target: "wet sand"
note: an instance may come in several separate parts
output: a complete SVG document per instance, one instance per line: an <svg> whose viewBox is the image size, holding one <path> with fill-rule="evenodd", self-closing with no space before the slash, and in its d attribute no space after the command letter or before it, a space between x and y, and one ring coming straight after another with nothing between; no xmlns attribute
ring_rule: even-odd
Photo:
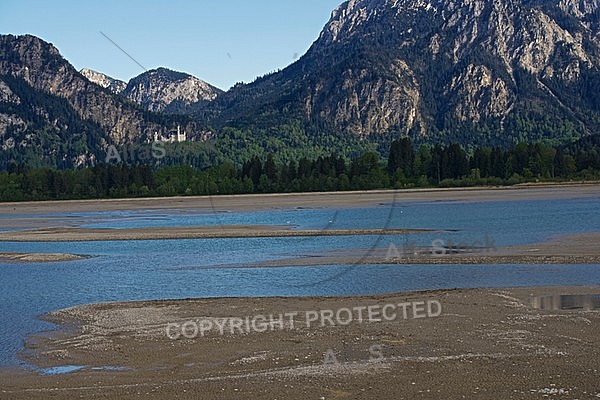
<svg viewBox="0 0 600 400"><path fill-rule="evenodd" d="M410 189L395 191L390 190L272 194L204 196L122 199L27 202L1 203L1 214L14 215L18 219L19 215L114 211L160 210L186 210L193 209L214 212L226 210L253 210L286 209L302 207L309 208L321 208L362 207L377 204L386 204L396 201L496 201L554 199L600 198L600 184L591 184L520 185L508 187L477 188L427 189ZM2 221L3 225L8 221Z"/></svg>
<svg viewBox="0 0 600 400"><path fill-rule="evenodd" d="M405 234L428 232L433 232L437 230L425 229L360 229L338 230L333 229L325 230L293 230L285 226L250 225L246 226L226 225L213 226L177 227L143 228L95 229L74 227L58 228L48 228L18 231L0 232L0 241L39 242L66 242L89 241L138 240L181 239L235 238L320 236L369 235L382 235Z"/></svg>
<svg viewBox="0 0 600 400"><path fill-rule="evenodd" d="M0 375L0 397L9 399L70 399L79 397L93 399L173 398L246 399L351 399L410 399L467 398L471 399L596 398L600 395L599 365L600 351L600 309L540 310L532 307L531 296L600 293L600 286L577 287L447 290L384 295L329 298L233 298L96 304L81 306L51 313L47 318L68 328L56 334L29 338L23 359L42 367L72 365L85 366L82 370L62 375L40 375L34 372L6 371ZM252 329L231 332L226 324L222 334L215 328L189 339L182 336L174 340L167 337L166 324L200 323L208 319L223 321L227 319L295 313L293 328L289 321L260 333ZM322 325L321 318L307 326L314 316L306 311L324 312L369 307L380 313L385 305L409 302L406 319L397 306L397 319L389 320L376 313L370 319L365 308L363 323L356 317L348 324L345 316ZM421 306L435 300L442 306L439 317L435 308L429 317ZM390 357L372 357L371 346L377 346ZM123 368L119 370L100 369L107 366ZM326 354L334 354L336 363Z"/></svg>

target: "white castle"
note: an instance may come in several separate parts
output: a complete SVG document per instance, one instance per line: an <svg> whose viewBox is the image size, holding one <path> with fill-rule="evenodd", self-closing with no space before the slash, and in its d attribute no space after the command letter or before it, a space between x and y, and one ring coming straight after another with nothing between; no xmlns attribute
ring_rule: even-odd
<svg viewBox="0 0 600 400"><path fill-rule="evenodd" d="M178 124L177 128L177 132L169 132L169 134L165 137L161 135L163 134L159 135L157 131L154 134L154 141L160 141L172 143L177 142L177 143L186 142L187 140L187 134L185 131L181 132L180 126Z"/></svg>

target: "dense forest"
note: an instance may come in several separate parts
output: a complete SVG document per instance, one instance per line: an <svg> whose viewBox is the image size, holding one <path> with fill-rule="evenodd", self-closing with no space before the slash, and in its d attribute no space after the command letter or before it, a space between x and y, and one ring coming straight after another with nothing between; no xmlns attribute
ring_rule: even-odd
<svg viewBox="0 0 600 400"><path fill-rule="evenodd" d="M368 151L350 160L335 154L309 159L304 157L296 161L278 162L272 152L262 159L256 155L238 167L227 161L218 166L201 169L186 165L158 167L140 164L101 164L82 169L59 170L47 168L29 168L24 164L11 163L0 175L0 201L16 201L62 199L85 199L154 196L239 194L252 193L363 190L371 189L492 185L510 185L525 182L579 180L600 180L600 134L587 137L567 146L552 146L540 143L532 144L520 143L508 149L484 147L476 149L469 154L458 144L427 146L423 145L416 149L408 138L392 141L387 160L382 159L376 152Z"/></svg>

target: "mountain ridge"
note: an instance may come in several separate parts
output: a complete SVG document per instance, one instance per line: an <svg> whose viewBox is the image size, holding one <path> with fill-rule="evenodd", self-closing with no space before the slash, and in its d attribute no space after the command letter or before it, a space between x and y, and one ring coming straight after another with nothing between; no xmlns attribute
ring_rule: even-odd
<svg viewBox="0 0 600 400"><path fill-rule="evenodd" d="M52 45L32 36L0 35L0 138L4 147L9 139L27 146L28 126L55 133L62 141L73 125L94 131L84 148L106 149L107 145L151 140L155 132L171 132L179 126L197 140L217 137L232 155L252 141L258 149L287 153L299 146L306 152L317 152L341 150L350 155L349 142L358 149L362 140L381 145L383 155L391 140L406 135L415 143L458 143L467 147L475 145L505 146L521 141L569 142L600 130L600 0L515 0L505 3L494 0L348 0L335 9L317 39L303 56L282 70L265 75L248 84L237 84L226 93L191 75L162 68L148 71L129 81L123 92L111 85L115 80L101 73L78 73ZM32 106L25 110L19 96L40 96L41 111ZM54 123L61 108L70 124ZM68 106L57 100L54 105L45 94L67 100Z"/></svg>
<svg viewBox="0 0 600 400"><path fill-rule="evenodd" d="M223 91L189 74L162 67L147 71L131 79L121 94L150 111L182 114L190 112L203 103L212 101L219 95L223 93Z"/></svg>
<svg viewBox="0 0 600 400"><path fill-rule="evenodd" d="M420 0L350 0L339 6L306 54L282 71L263 77L252 83L235 87L208 106L209 115L218 123L243 118L251 112L260 113L272 109L294 108L305 120L317 121L335 129L365 136L395 132L421 137L437 135L479 125L502 140L508 128L517 129L524 115L536 114L536 118L545 118L544 112L534 108L532 104L548 104L548 115L558 115L578 126L576 135L587 134L597 129L600 110L585 95L577 101L576 92L589 92L585 85L599 77L600 39L598 28L599 7L597 0L523 1L502 2L478 0L458 2L447 0L424 1ZM532 140L544 132L532 132L527 139ZM518 133L508 140L517 140ZM571 106L573 100L580 104Z"/></svg>
<svg viewBox="0 0 600 400"><path fill-rule="evenodd" d="M33 146L46 146L41 152L44 158L52 156L59 165L86 165L99 159L110 144L119 145L153 139L155 132L167 134L180 126L192 139L211 136L197 123L184 116L179 117L150 113L114 94L108 89L91 82L77 71L59 52L53 45L31 35L0 35L0 80L4 101L0 101L0 142L3 147L15 148L15 144L24 149ZM56 153L61 146L50 144L56 142L65 145L75 137L79 137L75 150L70 147L61 155ZM16 88L26 100L22 101L15 93ZM19 161L21 155L17 152L12 155ZM62 163L64 157L68 157L66 164Z"/></svg>

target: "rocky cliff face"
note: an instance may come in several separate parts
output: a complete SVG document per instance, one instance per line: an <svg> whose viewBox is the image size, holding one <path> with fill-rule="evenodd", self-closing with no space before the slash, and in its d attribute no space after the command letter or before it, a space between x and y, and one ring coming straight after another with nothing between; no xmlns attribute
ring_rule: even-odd
<svg viewBox="0 0 600 400"><path fill-rule="evenodd" d="M112 93L116 94L120 94L127 87L127 83L120 80L109 77L109 76L99 72L85 68L78 71L85 77L92 82L97 84L102 87L109 89Z"/></svg>
<svg viewBox="0 0 600 400"><path fill-rule="evenodd" d="M222 91L191 75L162 68L159 68L142 74L130 80L122 94L150 111L160 112L183 113L188 112L200 103L209 102L215 99Z"/></svg>
<svg viewBox="0 0 600 400"><path fill-rule="evenodd" d="M13 112L0 112L0 142L2 150L14 147L15 143L15 139L8 135L7 134L10 128L14 132L22 132L26 127L26 122L20 116ZM22 102L19 96L14 93L7 83L0 79L0 102L13 106L19 106Z"/></svg>
<svg viewBox="0 0 600 400"><path fill-rule="evenodd" d="M461 126L483 124L501 132L520 115L546 112L569 119L583 131L590 131L600 112L589 99L591 83L600 77L599 0L350 0L339 6L309 51L297 62L279 73L267 76L251 84L238 87L223 96L220 111L229 117L243 114L251 103L255 109L272 106L279 100L286 109L299 104L306 118L330 124L339 129L362 135L398 131L426 135L434 131L460 130Z"/></svg>
<svg viewBox="0 0 600 400"><path fill-rule="evenodd" d="M149 111L182 114L189 113L214 99L223 92L219 89L191 75L163 68L148 71L132 79L127 83L110 77L102 73L85 68L79 72L90 81L110 90L113 94L121 94Z"/></svg>
<svg viewBox="0 0 600 400"><path fill-rule="evenodd" d="M384 61L383 65L372 64L379 74L391 72L390 76L402 77L404 82L388 85L384 91L365 90L359 79L342 85L355 100L355 109L369 110L372 106L386 111L354 126L356 132L371 132L373 126L385 128L395 123L409 130L418 121L439 120L441 115L426 115L429 107L423 107L423 89L434 82L445 113L444 118L478 123L481 119L505 118L522 99L515 71L525 71L531 75L540 89L560 103L560 94L552 91L545 81L557 80L566 85L578 82L582 71L599 68L600 42L598 38L598 0L524 1L468 0L463 1L445 0L351 0L340 6L335 12L311 51L317 52L326 47L337 46L340 50L363 45L373 46L374 59ZM339 120L349 117L345 100L330 112ZM439 78L430 74L431 66L445 73ZM403 90L412 101L393 95ZM389 59L375 54L387 49ZM570 113L569 104L560 104ZM389 114L398 115L393 119L389 119ZM346 74L356 71L351 67ZM399 70L398 64L406 65Z"/></svg>

